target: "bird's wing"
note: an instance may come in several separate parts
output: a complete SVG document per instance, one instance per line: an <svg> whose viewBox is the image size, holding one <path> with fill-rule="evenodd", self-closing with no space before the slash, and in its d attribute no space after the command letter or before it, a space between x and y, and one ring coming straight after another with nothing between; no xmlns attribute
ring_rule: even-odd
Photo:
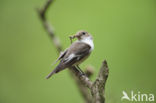
<svg viewBox="0 0 156 103"><path fill-rule="evenodd" d="M66 51L65 49L62 53L61 51L60 54L56 61L51 64L51 66L55 64L64 57L68 50L67 48Z"/></svg>
<svg viewBox="0 0 156 103"><path fill-rule="evenodd" d="M87 56L88 56L88 55L90 52L91 47L87 44L82 42L76 42L72 44L68 50L68 51L61 61L61 64L66 64L64 65L70 66L79 61Z"/></svg>
<svg viewBox="0 0 156 103"><path fill-rule="evenodd" d="M52 75L61 71L68 67L72 66L74 64L87 56L88 56L88 55L90 52L91 47L87 44L80 42L76 42L74 43L63 53L61 54L63 55L60 55L57 61L61 59L61 60L58 66L46 77L47 79L51 77Z"/></svg>

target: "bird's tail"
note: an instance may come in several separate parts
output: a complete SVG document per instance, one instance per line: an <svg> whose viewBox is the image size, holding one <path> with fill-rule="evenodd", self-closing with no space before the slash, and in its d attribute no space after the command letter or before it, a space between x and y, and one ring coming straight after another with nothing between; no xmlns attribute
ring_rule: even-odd
<svg viewBox="0 0 156 103"><path fill-rule="evenodd" d="M53 74L57 73L62 70L62 68L59 64L51 73L50 72L46 78L47 79L49 79Z"/></svg>

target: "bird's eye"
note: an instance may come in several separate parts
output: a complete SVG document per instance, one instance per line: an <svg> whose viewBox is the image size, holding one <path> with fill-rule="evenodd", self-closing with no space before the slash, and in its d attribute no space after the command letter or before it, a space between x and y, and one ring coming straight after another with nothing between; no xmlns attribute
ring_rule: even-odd
<svg viewBox="0 0 156 103"><path fill-rule="evenodd" d="M81 33L84 35L87 33L83 32Z"/></svg>

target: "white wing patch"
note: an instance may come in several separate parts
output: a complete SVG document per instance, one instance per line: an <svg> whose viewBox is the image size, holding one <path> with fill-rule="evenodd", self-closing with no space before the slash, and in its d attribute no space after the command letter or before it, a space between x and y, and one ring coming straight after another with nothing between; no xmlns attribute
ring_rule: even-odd
<svg viewBox="0 0 156 103"><path fill-rule="evenodd" d="M66 58L65 59L65 63L69 62L69 61L75 57L75 54L71 53L73 54L71 54Z"/></svg>

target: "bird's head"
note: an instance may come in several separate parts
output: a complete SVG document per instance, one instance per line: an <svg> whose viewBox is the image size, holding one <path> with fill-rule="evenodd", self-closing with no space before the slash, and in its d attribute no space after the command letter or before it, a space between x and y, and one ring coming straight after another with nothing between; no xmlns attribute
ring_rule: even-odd
<svg viewBox="0 0 156 103"><path fill-rule="evenodd" d="M83 30L79 31L72 37L74 38L78 38L76 39L80 40L88 38L92 39L92 38L91 34L90 34L87 32Z"/></svg>

